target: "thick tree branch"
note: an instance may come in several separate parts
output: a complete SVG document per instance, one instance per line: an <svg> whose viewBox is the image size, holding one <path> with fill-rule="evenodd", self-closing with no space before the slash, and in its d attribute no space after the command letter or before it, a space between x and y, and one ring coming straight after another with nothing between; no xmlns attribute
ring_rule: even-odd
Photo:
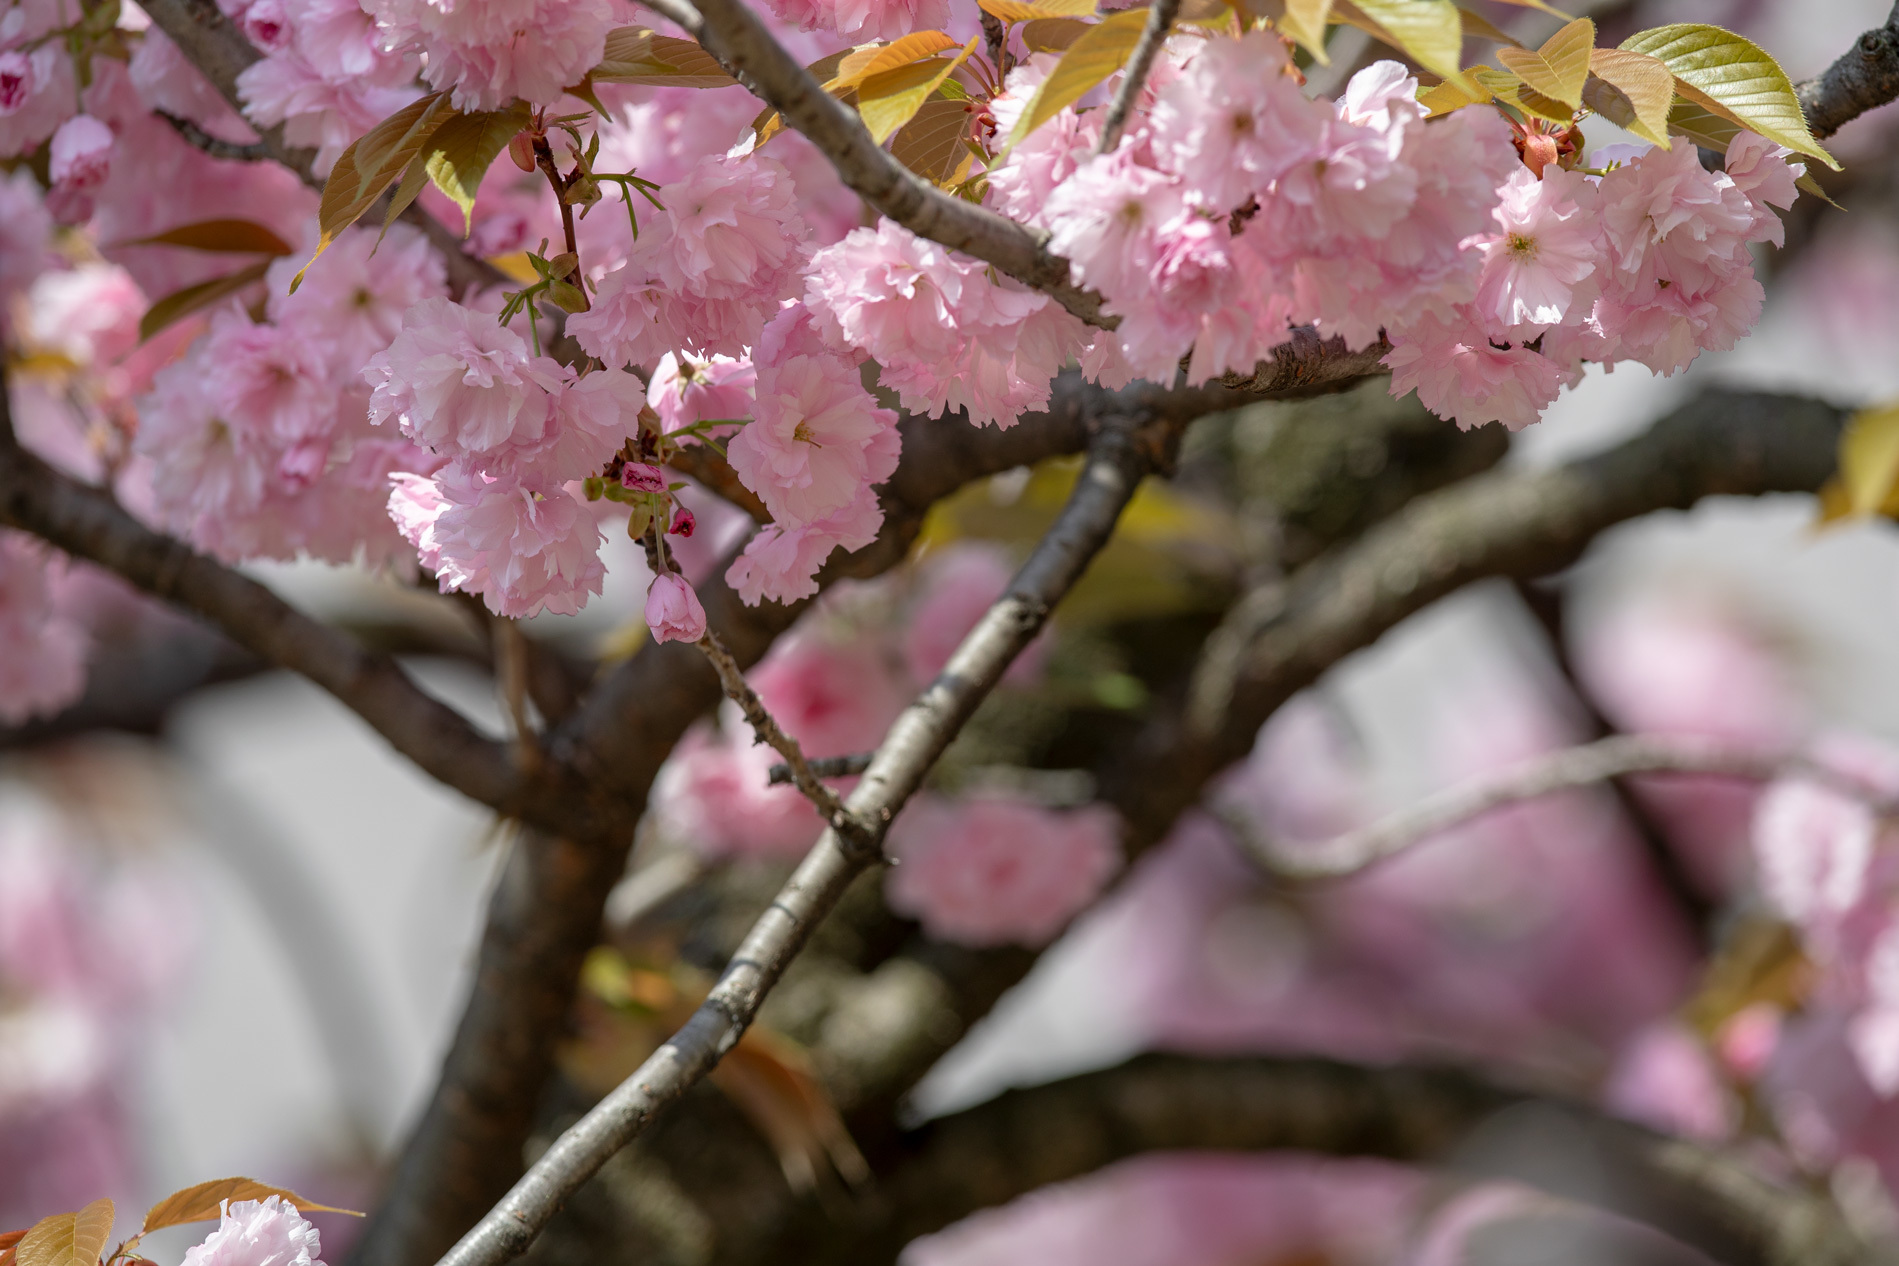
<svg viewBox="0 0 1899 1266"><path fill-rule="evenodd" d="M654 1115L709 1073L755 1018L759 1006L820 921L859 873L878 860L883 834L928 770L1108 539L1120 514L1151 462L1135 443L1136 426L1121 418L1102 428L1067 506L1002 596L961 644L937 679L896 721L848 804L853 817L872 825L871 838L855 843L828 829L748 935L710 995L682 1029L550 1148L494 1209L443 1258L444 1266L496 1266L525 1250L563 1201L648 1125Z"/></svg>
<svg viewBox="0 0 1899 1266"><path fill-rule="evenodd" d="M140 7L241 116L245 108L236 83L239 75L262 56L212 0L154 0ZM497 286L513 286L512 280L482 259L468 254L450 230L414 203L401 216L424 233L444 259L449 283L457 295ZM261 154L276 160L298 175L308 187L321 191L324 183L314 172L316 151L288 144L282 124L259 130Z"/></svg>
<svg viewBox="0 0 1899 1266"><path fill-rule="evenodd" d="M1257 863L1273 875L1301 882L1350 876L1434 836L1497 809L1631 775L1658 774L1696 775L1755 781L1797 776L1824 782L1847 795L1870 801L1881 813L1889 810L1888 800L1865 785L1806 757L1743 749L1684 736L1617 736L1549 753L1469 784L1446 790L1373 823L1317 844L1281 845L1260 837L1256 829L1243 822L1237 823L1242 842Z"/></svg>
<svg viewBox="0 0 1899 1266"><path fill-rule="evenodd" d="M845 183L879 211L911 232L994 264L999 270L1052 297L1085 322L1110 329L1118 322L1101 314L1101 296L1071 284L1068 261L1047 251L1045 236L994 212L944 192L922 179L874 142L856 113L826 91L773 37L742 0L704 0L696 7L687 0L647 0L648 6L683 27L793 127L805 134L834 165Z"/></svg>
<svg viewBox="0 0 1899 1266"><path fill-rule="evenodd" d="M910 1132L880 1161L877 1192L844 1228L816 1209L781 1242L775 1260L802 1266L886 1266L910 1240L1053 1183L1081 1177L1134 1154L1163 1150L1290 1151L1443 1166L1465 1178L1510 1178L1650 1224L1730 1266L1862 1266L1876 1255L1823 1196L1771 1184L1734 1159L1601 1116L1590 1108L1507 1089L1460 1069L1426 1067L1366 1067L1313 1058L1213 1059L1148 1054L1115 1068L1014 1092Z"/></svg>
<svg viewBox="0 0 1899 1266"><path fill-rule="evenodd" d="M258 657L301 673L347 705L400 752L438 780L501 813L561 826L574 823L570 796L531 778L514 763L507 746L482 737L462 716L416 687L391 657L368 650L347 635L300 614L261 585L172 539L149 530L126 513L108 493L76 483L18 446L4 405L0 405L0 523L37 535L71 555L101 565L149 593L204 618Z"/></svg>
<svg viewBox="0 0 1899 1266"><path fill-rule="evenodd" d="M273 156L263 143L241 143L228 141L210 134L191 120L160 110L153 111L168 124L189 144L213 158L248 162L263 161Z"/></svg>
<svg viewBox="0 0 1899 1266"><path fill-rule="evenodd" d="M1899 98L1899 4L1883 26L1863 32L1854 47L1837 59L1821 76L1798 84L1797 92L1808 123L1815 137L1823 140L1860 115Z"/></svg>
<svg viewBox="0 0 1899 1266"><path fill-rule="evenodd" d="M1126 65L1123 79L1109 107L1096 149L1097 154L1110 153L1118 144L1130 113L1145 82L1154 60L1171 31L1180 7L1180 0L1153 0L1140 40Z"/></svg>

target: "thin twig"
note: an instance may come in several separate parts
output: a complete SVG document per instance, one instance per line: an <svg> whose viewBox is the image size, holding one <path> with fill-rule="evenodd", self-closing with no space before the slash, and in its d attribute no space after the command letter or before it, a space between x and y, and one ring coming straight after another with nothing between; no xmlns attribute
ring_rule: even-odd
<svg viewBox="0 0 1899 1266"><path fill-rule="evenodd" d="M869 838L860 844L828 829L747 936L709 996L677 1034L549 1148L500 1203L442 1259L442 1266L496 1266L524 1252L565 1199L650 1123L655 1114L707 1075L750 1025L765 997L816 926L858 875L879 859L883 833L926 774L1103 545L1150 463L1133 441L1138 419L1111 419L1096 437L1076 488L1055 523L1001 597L960 645L940 675L895 722L847 807L855 818L869 825Z"/></svg>
<svg viewBox="0 0 1899 1266"><path fill-rule="evenodd" d="M213 158L249 162L265 160L272 157L269 148L261 142L245 144L224 140L211 134L189 119L161 110L154 110L155 114L166 122L188 143Z"/></svg>
<svg viewBox="0 0 1899 1266"><path fill-rule="evenodd" d="M848 838L860 842L870 839L868 829L850 814L841 800L821 782L805 757L797 740L785 732L744 677L743 672L731 654L714 633L709 630L697 643L717 672L726 696L738 705L759 742L767 744L785 758L785 764L777 767L788 770L788 777L819 811L826 822Z"/></svg>
<svg viewBox="0 0 1899 1266"><path fill-rule="evenodd" d="M1275 876L1300 881L1336 879L1356 874L1429 838L1501 808L1626 776L1663 774L1710 776L1755 781L1795 776L1812 779L1868 803L1881 813L1892 811L1894 800L1861 782L1802 755L1762 752L1681 736L1619 735L1539 756L1516 767L1434 795L1409 808L1316 845L1276 845L1261 838L1255 828L1239 830L1241 842L1253 859Z"/></svg>
<svg viewBox="0 0 1899 1266"><path fill-rule="evenodd" d="M1157 55L1171 31L1179 10L1180 0L1154 0L1140 39L1127 65L1123 79L1109 108L1096 151L1097 155L1109 153L1117 146L1129 116Z"/></svg>
<svg viewBox="0 0 1899 1266"><path fill-rule="evenodd" d="M807 762L808 770L819 778L838 778L855 776L865 772L875 753L859 754L815 759ZM778 764L771 767L768 774L768 785L786 785L794 782L794 771L789 764Z"/></svg>

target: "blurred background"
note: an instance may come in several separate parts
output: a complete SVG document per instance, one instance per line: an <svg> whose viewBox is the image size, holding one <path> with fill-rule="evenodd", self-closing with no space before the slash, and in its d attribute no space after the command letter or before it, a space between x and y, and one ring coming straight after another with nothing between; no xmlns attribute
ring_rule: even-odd
<svg viewBox="0 0 1899 1266"><path fill-rule="evenodd" d="M0 1230L110 1193L129 1211L198 1179L241 1173L357 1208L425 1099L464 997L481 911L506 839L489 814L418 774L340 705L93 573L75 570L63 601L93 628L93 680L71 713L0 732ZM1191 819L1119 883L918 1089L912 1111L922 1117L1146 1049L1323 1051L1361 1059L1494 1053L1694 1137L1725 1137L1744 1107L1682 1015L1700 980L1694 902L1718 904L1746 885L1749 790L1656 788L1646 826L1666 832L1687 876L1657 877L1625 807L1607 792L1554 799L1488 817L1340 890L1319 913L1258 886L1209 815ZM1501 765L1614 728L1775 742L1831 733L1899 744L1899 532L1886 521L1819 528L1811 497L1713 500L1610 532L1558 586L1484 585L1437 604L1340 666L1271 721L1251 762L1221 789L1225 810L1289 838L1319 838ZM1176 485L1146 494L1120 545L1059 619L1039 677L1002 701L944 777L990 776L1021 750L1044 751L1061 707L1138 715L1152 641L1190 638L1265 552L1289 555L1340 506L1298 500L1299 438L1315 427L1431 427L1376 383L1341 397L1249 409L1199 424ZM1789 217L1787 245L1760 258L1769 307L1752 337L1669 381L1634 366L1592 374L1521 435L1489 435L1510 465L1547 466L1616 444L1713 383L1769 388L1856 405L1899 397L1899 140L1891 106L1852 123L1832 144L1846 172L1822 175L1843 212L1804 198ZM1159 1156L980 1217L912 1248L915 1263L1391 1261L1425 1180L1392 1166ZM497 734L505 732L482 642L451 603L346 569L300 564L251 569L300 608L402 652L425 687ZM1751 35L1799 79L1817 72L1888 13L1884 0L1689 0L1584 6L1612 45L1625 31L1672 21L1712 21ZM973 548L1019 555L1070 477L1055 469L1003 475L938 511L921 565ZM629 547L610 557L609 591L579 617L536 619L528 631L585 662L637 652L644 566ZM1890 1218L1880 1147L1789 1115L1783 1126L1870 1219ZM1479 1220L1538 1213L1536 1198L1505 1189L1486 1211L1443 1207L1403 1251L1421 1262ZM900 574L832 598L816 621L887 623L919 580ZM1498 23L1536 31L1542 16L1485 3ZM708 556L744 529L743 521L708 524ZM339 1260L350 1225L323 1219L330 1260ZM1638 1260L1626 1243L1599 1260Z"/></svg>

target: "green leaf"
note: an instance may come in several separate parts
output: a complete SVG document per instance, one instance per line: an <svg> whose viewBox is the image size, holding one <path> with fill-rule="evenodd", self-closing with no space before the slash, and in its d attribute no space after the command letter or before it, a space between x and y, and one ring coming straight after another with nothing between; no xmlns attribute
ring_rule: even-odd
<svg viewBox="0 0 1899 1266"><path fill-rule="evenodd" d="M602 62L589 73L593 83L603 82L708 88L728 87L736 82L705 49L693 40L661 35L645 28L630 26L608 32Z"/></svg>
<svg viewBox="0 0 1899 1266"><path fill-rule="evenodd" d="M1079 36L1040 85L1023 112L1005 147L1011 147L1121 68L1135 49L1147 19L1146 9L1128 9L1111 14ZM986 6L996 0L982 0Z"/></svg>
<svg viewBox="0 0 1899 1266"><path fill-rule="evenodd" d="M1351 4L1339 0L1341 17L1354 9L1371 23L1370 32L1412 58L1417 64L1448 81L1461 80L1462 25L1460 12L1452 0L1357 0Z"/></svg>
<svg viewBox="0 0 1899 1266"><path fill-rule="evenodd" d="M103 1198L91 1203L78 1212L54 1215L37 1222L21 1239L14 1250L19 1266L96 1266L113 1228L114 1208L112 1200Z"/></svg>
<svg viewBox="0 0 1899 1266"><path fill-rule="evenodd" d="M1721 116L1776 143L1816 158L1838 171L1839 163L1812 137L1791 81L1771 56L1741 36L1712 25L1683 22L1637 33L1620 46L1625 50L1648 54L1664 62L1675 77L1677 93L1710 113Z"/></svg>
<svg viewBox="0 0 1899 1266"><path fill-rule="evenodd" d="M1580 18L1565 25L1536 50L1506 47L1497 49L1498 61L1531 88L1544 96L1568 105L1572 111L1581 107L1583 88L1591 68L1591 51L1595 45L1595 26L1588 18Z"/></svg>
<svg viewBox="0 0 1899 1266"><path fill-rule="evenodd" d="M919 108L975 49L981 36L971 38L956 58L917 62L869 75L860 83L858 110L875 142L881 145L895 132L913 118Z"/></svg>
<svg viewBox="0 0 1899 1266"><path fill-rule="evenodd" d="M238 219L212 219L179 226L161 233L116 244L117 246L166 245L219 253L256 253L280 256L292 254L295 249L269 228L248 220Z"/></svg>
<svg viewBox="0 0 1899 1266"><path fill-rule="evenodd" d="M1625 49L1594 49L1590 61L1591 76L1584 86L1584 104L1611 122L1654 144L1666 145L1669 114L1674 95L1674 77L1665 64L1648 55Z"/></svg>
<svg viewBox="0 0 1899 1266"><path fill-rule="evenodd" d="M428 175L435 185L464 211L464 237L472 230L472 207L485 172L516 133L528 125L530 110L526 103L518 102L504 110L454 116L442 125L430 140L424 161Z"/></svg>
<svg viewBox="0 0 1899 1266"><path fill-rule="evenodd" d="M328 1212L364 1216L356 1211L332 1207L311 1201L287 1189L268 1185L243 1177L232 1177L200 1183L173 1193L157 1203L148 1211L141 1229L141 1235L166 1227L213 1219L221 1216L221 1203L225 1201L260 1201L274 1195L303 1212Z"/></svg>
<svg viewBox="0 0 1899 1266"><path fill-rule="evenodd" d="M1742 126L1727 115L1712 112L1696 101L1678 98L1671 108L1668 119L1668 132L1684 137L1701 147L1723 154Z"/></svg>
<svg viewBox="0 0 1899 1266"><path fill-rule="evenodd" d="M1325 47L1327 25L1332 11L1332 0L1285 0L1284 12L1278 22L1280 30L1307 50L1319 65L1330 65Z"/></svg>
<svg viewBox="0 0 1899 1266"><path fill-rule="evenodd" d="M382 121L344 151L333 168L324 188L319 209L320 241L310 263L365 212L391 183L400 177L438 129L454 112L445 93L428 94ZM306 263L290 284L293 294L310 264Z"/></svg>
<svg viewBox="0 0 1899 1266"><path fill-rule="evenodd" d="M264 259L231 274L181 289L154 302L140 320L139 332L141 343L186 316L214 304L252 284L263 279L271 262Z"/></svg>

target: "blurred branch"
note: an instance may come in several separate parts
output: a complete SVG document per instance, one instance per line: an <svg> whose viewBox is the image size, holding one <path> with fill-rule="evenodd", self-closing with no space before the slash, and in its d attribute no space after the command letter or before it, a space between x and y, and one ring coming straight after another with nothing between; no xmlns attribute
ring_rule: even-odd
<svg viewBox="0 0 1899 1266"><path fill-rule="evenodd" d="M840 778L858 775L868 768L874 754L861 754L813 759L806 762L810 772L819 778ZM772 766L768 774L768 785L784 785L794 782L794 771L789 764L780 763Z"/></svg>
<svg viewBox="0 0 1899 1266"><path fill-rule="evenodd" d="M1438 834L1496 810L1563 791L1583 788L1621 777L1648 774L1698 775L1755 781L1797 776L1822 782L1849 796L1870 802L1881 813L1891 810L1891 798L1878 794L1862 782L1805 757L1748 750L1684 736L1619 735L1541 755L1512 768L1442 792L1369 825L1316 844L1276 845L1243 822L1237 834L1253 860L1270 874L1299 882L1348 877Z"/></svg>
<svg viewBox="0 0 1899 1266"><path fill-rule="evenodd" d="M1799 84L1796 90L1808 123L1816 138L1824 140L1856 117L1899 98L1899 4L1895 6L1884 25L1864 32L1852 47L1819 76Z"/></svg>
<svg viewBox="0 0 1899 1266"><path fill-rule="evenodd" d="M791 1266L885 1266L910 1240L1057 1182L1078 1178L1130 1156L1161 1150L1285 1151L1441 1166L1466 1179L1511 1179L1648 1224L1730 1266L1856 1266L1885 1258L1858 1236L1824 1195L1773 1185L1731 1157L1603 1116L1589 1107L1507 1089L1462 1069L1420 1066L1369 1067L1311 1058L1204 1059L1155 1053L1110 1069L1016 1091L911 1131L877 1162L877 1192L844 1227L814 1207L779 1243L773 1260Z"/></svg>
<svg viewBox="0 0 1899 1266"><path fill-rule="evenodd" d="M237 86L237 78L262 56L213 0L152 0L140 7L241 116L245 108ZM402 218L422 231L443 257L450 285L457 295L497 286L513 286L512 280L484 260L467 253L453 233L416 203L403 211ZM314 173L316 150L289 145L282 123L259 131L261 152L291 170L309 187L320 192L325 182Z"/></svg>
<svg viewBox="0 0 1899 1266"><path fill-rule="evenodd" d="M655 1115L709 1073L751 1024L762 1002L814 929L860 872L880 860L883 833L930 768L1109 538L1122 510L1152 463L1135 441L1139 421L1117 418L1103 427L1090 446L1089 459L1066 506L1004 593L961 644L934 683L897 719L849 802L851 816L870 826L867 839L853 841L829 828L743 941L717 985L680 1031L552 1145L502 1201L442 1259L445 1266L497 1266L523 1252L562 1203L618 1151L640 1134Z"/></svg>
<svg viewBox="0 0 1899 1266"><path fill-rule="evenodd" d="M273 157L268 147L261 143L241 143L228 141L210 134L191 120L160 110L153 111L168 124L188 143L213 158L249 162L264 160Z"/></svg>
<svg viewBox="0 0 1899 1266"><path fill-rule="evenodd" d="M1139 40L1126 66L1122 81L1109 107L1095 153L1110 153L1118 144L1129 115L1150 71L1153 61L1170 33L1179 11L1180 0L1154 0Z"/></svg>
<svg viewBox="0 0 1899 1266"><path fill-rule="evenodd" d="M572 796L523 774L505 746L483 737L464 717L418 688L391 657L370 651L347 635L297 612L265 587L172 538L151 531L127 514L107 492L77 483L22 449L15 440L7 407L0 402L0 523L33 533L75 557L95 562L149 593L203 617L243 647L269 662L298 671L347 705L400 752L436 779L501 813L559 825L585 823Z"/></svg>

